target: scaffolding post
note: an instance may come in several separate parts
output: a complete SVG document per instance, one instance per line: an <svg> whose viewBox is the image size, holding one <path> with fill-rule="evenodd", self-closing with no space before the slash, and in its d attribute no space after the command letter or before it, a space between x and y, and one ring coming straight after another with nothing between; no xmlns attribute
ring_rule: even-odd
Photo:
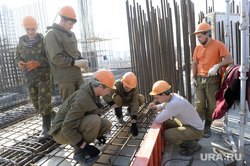
<svg viewBox="0 0 250 166"><path fill-rule="evenodd" d="M226 4L226 23L225 38L225 44L229 51L230 49L230 43L229 45L230 37L230 29L229 24L230 20L229 22L230 7L229 2L231 0L225 0Z"/></svg>
<svg viewBox="0 0 250 166"><path fill-rule="evenodd" d="M225 27L226 25L225 34L225 44L228 49L229 51L230 49L230 33L231 35L229 24L230 6L229 4L230 0L225 0L226 4L226 23ZM235 160L236 158L237 160L237 148L233 139L232 134L228 127L228 111L225 115L224 120L224 130L228 136L228 138L232 147L233 152Z"/></svg>
<svg viewBox="0 0 250 166"><path fill-rule="evenodd" d="M241 0L241 7L240 24L239 28L241 31L241 66L239 70L240 72L240 84L241 88L240 90L241 94L240 99L240 110L239 108L240 121L239 126L240 124L239 135L238 152L238 156L242 159L238 161L238 165L243 165L244 157L244 136L246 121L246 81L247 79L246 74L248 70L247 67L246 62L246 46L247 48L246 42L247 30L248 26L247 13L246 7L248 7L248 0Z"/></svg>

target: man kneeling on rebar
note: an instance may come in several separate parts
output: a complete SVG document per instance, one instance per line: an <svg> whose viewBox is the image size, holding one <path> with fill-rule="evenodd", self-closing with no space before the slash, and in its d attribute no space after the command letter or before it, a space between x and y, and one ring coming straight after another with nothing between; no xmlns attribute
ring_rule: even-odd
<svg viewBox="0 0 250 166"><path fill-rule="evenodd" d="M166 121L166 129L163 133L164 139L169 143L179 145L184 149L179 154L186 156L191 156L196 152L201 150L201 146L196 140L200 139L203 135L204 131L204 125L202 121L194 107L187 100L181 96L175 93L170 93L171 86L165 81L161 80L154 83L152 90L153 91L149 94L154 96L155 102L161 103L158 106L153 103L149 103L149 109L154 109L161 112L157 115L155 121L158 123L162 123Z"/></svg>
<svg viewBox="0 0 250 166"><path fill-rule="evenodd" d="M99 107L97 103L99 96L104 96L110 93L110 89L114 88L114 75L108 70L100 70L94 74L95 80L91 83L81 85L79 90L73 93L61 106L53 122L51 130L49 132L50 136L51 134L55 140L55 141L61 144L70 144L74 149L74 154L73 159L77 161L88 165L92 164L99 159L99 149L94 146L90 145L90 143L97 139L102 143L105 144L106 140L104 135L109 132L112 124L109 120L100 117L102 111Z"/></svg>
<svg viewBox="0 0 250 166"><path fill-rule="evenodd" d="M128 106L127 113L131 118L132 125L131 126L131 133L135 136L139 135L138 134L138 129L136 124L137 120L138 113L139 107L140 106L144 103L145 98L142 94L138 94L138 88L136 87L137 83L137 78L134 73L130 72L128 72L123 75L122 79L120 79L116 80L114 84L116 88L117 89L112 89L109 94L104 97L103 97L106 102L115 109L115 113L120 124L124 125L124 123L122 111L122 106Z"/></svg>

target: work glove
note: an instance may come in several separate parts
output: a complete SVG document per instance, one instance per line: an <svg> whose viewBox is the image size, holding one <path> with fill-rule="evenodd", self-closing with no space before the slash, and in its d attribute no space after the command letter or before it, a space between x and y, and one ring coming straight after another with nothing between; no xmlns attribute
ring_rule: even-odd
<svg viewBox="0 0 250 166"><path fill-rule="evenodd" d="M219 65L215 65L209 70L208 75L211 76L215 76L219 68Z"/></svg>
<svg viewBox="0 0 250 166"><path fill-rule="evenodd" d="M82 148L85 153L86 154L93 158L99 155L100 151L99 149L94 146L87 144Z"/></svg>
<svg viewBox="0 0 250 166"><path fill-rule="evenodd" d="M83 59L79 59L81 60L75 60L75 64L74 65L80 68L86 68L88 64L88 61Z"/></svg>
<svg viewBox="0 0 250 166"><path fill-rule="evenodd" d="M25 65L26 64L22 61L21 60L18 64L18 67L21 69L23 69Z"/></svg>
<svg viewBox="0 0 250 166"><path fill-rule="evenodd" d="M138 134L138 129L136 123L132 123L131 128L130 129L133 136L137 136Z"/></svg>
<svg viewBox="0 0 250 166"><path fill-rule="evenodd" d="M106 142L106 137L104 136L99 137L97 138L99 146L100 145L102 145L103 143L103 146Z"/></svg>
<svg viewBox="0 0 250 166"><path fill-rule="evenodd" d="M192 77L191 80L191 84L194 88L197 87L197 83L196 79Z"/></svg>
<svg viewBox="0 0 250 166"><path fill-rule="evenodd" d="M37 68L39 65L40 67L40 63L37 61L29 61L28 63L27 61L25 68L28 70L26 71L30 71Z"/></svg>
<svg viewBox="0 0 250 166"><path fill-rule="evenodd" d="M115 115L118 117L116 118L121 118L122 116L122 109L120 107L116 107L115 110Z"/></svg>

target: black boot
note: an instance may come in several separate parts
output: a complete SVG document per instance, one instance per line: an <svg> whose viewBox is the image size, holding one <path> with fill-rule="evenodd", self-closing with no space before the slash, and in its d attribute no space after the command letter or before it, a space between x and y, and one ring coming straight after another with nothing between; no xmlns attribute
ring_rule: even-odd
<svg viewBox="0 0 250 166"><path fill-rule="evenodd" d="M122 108L123 107L116 107L115 110L115 114L120 125L123 126L125 125L125 123L123 119Z"/></svg>
<svg viewBox="0 0 250 166"><path fill-rule="evenodd" d="M42 124L43 122L42 127L42 133L39 135L38 140L42 140L48 138L49 136L48 131L50 130L51 124L51 114L49 114L42 117Z"/></svg>
<svg viewBox="0 0 250 166"><path fill-rule="evenodd" d="M190 144L194 143L192 142L194 141L183 141L180 145L181 148L187 148L192 146Z"/></svg>
<svg viewBox="0 0 250 166"><path fill-rule="evenodd" d="M200 144L196 141L184 141L186 142L182 145L185 145L185 147L180 153L181 155L186 156L191 156L196 152L200 151L202 148Z"/></svg>
<svg viewBox="0 0 250 166"><path fill-rule="evenodd" d="M205 138L209 138L211 135L211 126L212 122L211 121L207 121L205 125L205 127L203 137Z"/></svg>
<svg viewBox="0 0 250 166"><path fill-rule="evenodd" d="M70 145L74 148L74 152L73 159L78 162L83 163L87 166L91 165L96 162L99 158L99 155L95 156L96 157L91 157L88 155L87 154L84 150L79 147L75 145Z"/></svg>

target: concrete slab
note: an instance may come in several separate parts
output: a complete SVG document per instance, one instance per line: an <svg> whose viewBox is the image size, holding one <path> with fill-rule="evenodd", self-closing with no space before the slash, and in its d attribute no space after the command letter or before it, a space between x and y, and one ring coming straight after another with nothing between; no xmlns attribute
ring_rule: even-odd
<svg viewBox="0 0 250 166"><path fill-rule="evenodd" d="M203 146L200 152L197 152L192 156L188 157L182 156L179 154L182 149L181 147L175 145L171 145L167 144L162 158L162 166L181 166L190 164L191 158L193 157L192 166L219 166L230 163L232 162L231 157L232 159L233 152L230 144L229 143L228 135L224 132L223 127L213 126L211 128L212 134L210 138L203 138L203 137L199 140L199 144ZM239 114L238 116L239 105L235 105L231 110L230 108L228 116L229 124L229 128L232 133L232 136L237 147L238 147L239 135ZM250 153L250 125L249 121L245 127L245 131L244 148L245 155L244 159L246 160L245 165L250 165L250 157L249 159ZM223 158L222 154L227 155L229 158ZM215 123L221 123L220 120Z"/></svg>

